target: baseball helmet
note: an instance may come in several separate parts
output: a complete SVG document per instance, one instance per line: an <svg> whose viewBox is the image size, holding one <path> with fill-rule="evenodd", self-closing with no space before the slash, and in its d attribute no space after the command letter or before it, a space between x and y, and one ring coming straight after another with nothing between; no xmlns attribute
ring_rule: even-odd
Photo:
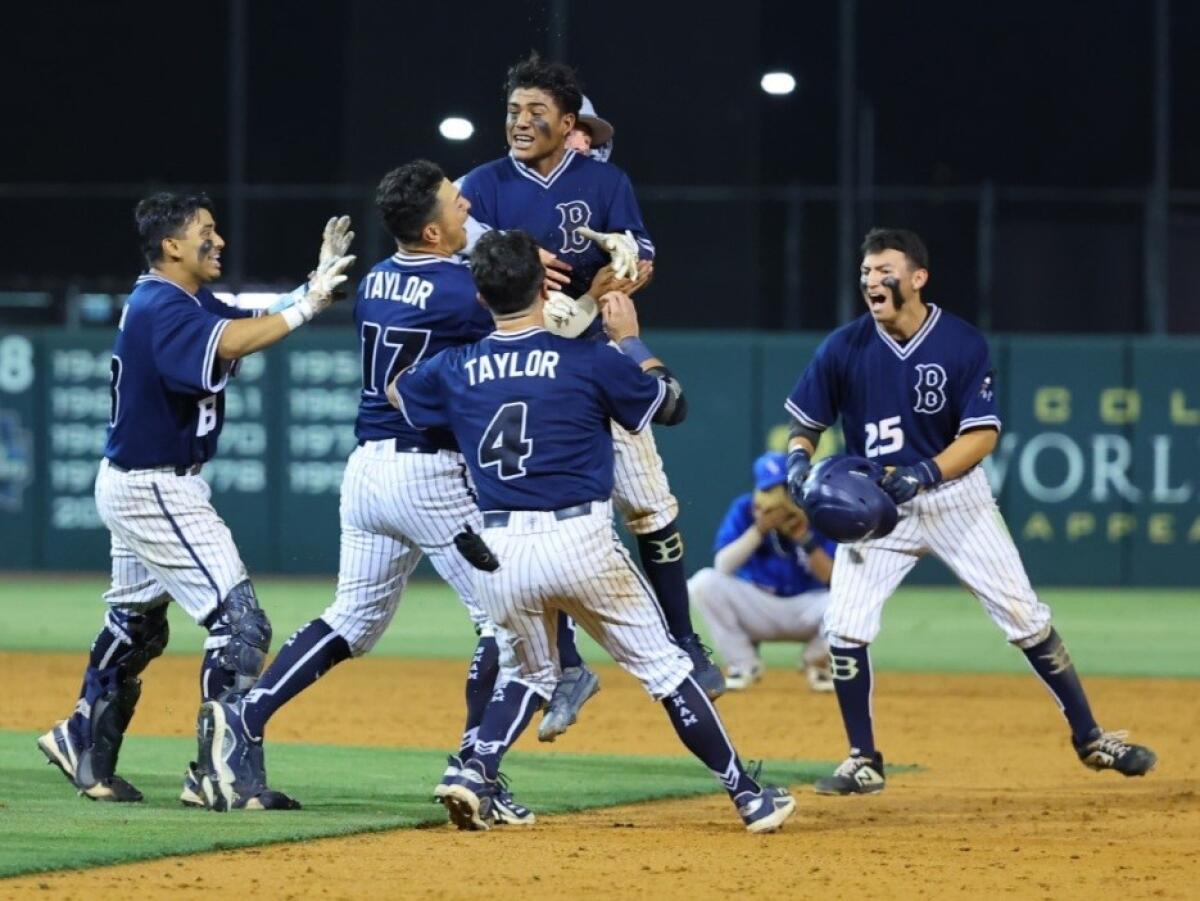
<svg viewBox="0 0 1200 901"><path fill-rule="evenodd" d="M878 484L886 471L877 463L858 456L838 455L824 459L814 466L803 483L802 502L814 529L840 543L887 536L895 527L898 520L898 507Z"/></svg>

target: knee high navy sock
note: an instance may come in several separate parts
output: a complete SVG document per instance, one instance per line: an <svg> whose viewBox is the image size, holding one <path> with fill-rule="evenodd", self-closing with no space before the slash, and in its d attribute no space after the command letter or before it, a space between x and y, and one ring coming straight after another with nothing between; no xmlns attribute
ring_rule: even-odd
<svg viewBox="0 0 1200 901"><path fill-rule="evenodd" d="M560 667L565 668L583 666L583 661L576 644L576 626L574 622L566 613L559 610L557 624L557 645Z"/></svg>
<svg viewBox="0 0 1200 901"><path fill-rule="evenodd" d="M695 634L690 615L687 581L684 563L684 542L674 521L662 529L645 535L636 536L642 567L652 586L656 597L665 617L670 633L679 642Z"/></svg>
<svg viewBox="0 0 1200 901"><path fill-rule="evenodd" d="M1076 670L1065 646L1055 630L1051 629L1047 638L1035 646L1022 650L1033 669L1046 686L1060 707L1070 727L1074 745L1083 745L1101 731L1090 710L1090 706Z"/></svg>
<svg viewBox="0 0 1200 901"><path fill-rule="evenodd" d="M541 708L543 700L527 683L515 679L509 681L495 691L484 713L478 731L472 758L476 763L481 765L488 778L495 779L499 771L500 762L505 752L520 736L537 710Z"/></svg>
<svg viewBox="0 0 1200 901"><path fill-rule="evenodd" d="M464 762L472 755L479 727L494 689L499 670L499 655L496 639L490 635L479 638L468 672L465 688L465 696L467 716L460 744L460 757Z"/></svg>
<svg viewBox="0 0 1200 901"><path fill-rule="evenodd" d="M873 730L871 702L873 679L867 645L852 647L830 647L831 666L839 707L853 756L872 757L876 752Z"/></svg>
<svg viewBox="0 0 1200 901"><path fill-rule="evenodd" d="M699 687L690 674L674 692L661 701L679 737L685 746L710 769L732 797L746 791L758 792L761 788L746 771L724 728L722 721L703 690Z"/></svg>
<svg viewBox="0 0 1200 901"><path fill-rule="evenodd" d="M332 667L351 656L349 644L322 619L316 619L301 627L283 646L273 661L246 696L243 712L243 721L251 739L261 740L265 726L270 717L289 700L314 683Z"/></svg>

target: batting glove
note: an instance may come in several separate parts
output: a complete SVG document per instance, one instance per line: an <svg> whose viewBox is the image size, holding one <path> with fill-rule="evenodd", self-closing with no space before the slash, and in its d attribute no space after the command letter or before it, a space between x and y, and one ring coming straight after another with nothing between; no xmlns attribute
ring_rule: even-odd
<svg viewBox="0 0 1200 901"><path fill-rule="evenodd" d="M560 292L551 292L543 308L543 318L546 329L556 335L573 339L583 333L595 318L598 312L596 301L587 294L576 300Z"/></svg>
<svg viewBox="0 0 1200 901"><path fill-rule="evenodd" d="M795 448L789 452L787 459L787 486L790 497L798 506L802 506L803 483L811 468L811 457L808 451L801 448Z"/></svg>
<svg viewBox="0 0 1200 901"><path fill-rule="evenodd" d="M897 505L902 504L912 499L920 491L934 486L942 482L942 474L936 462L930 458L911 466L898 467L888 472L880 482L880 486Z"/></svg>
<svg viewBox="0 0 1200 901"><path fill-rule="evenodd" d="M330 217L324 229L319 258L319 268L330 263L335 259L346 255L355 234L350 228L350 217L345 215L340 217Z"/></svg>
<svg viewBox="0 0 1200 901"><path fill-rule="evenodd" d="M576 228L575 232L596 243L610 255L615 276L619 278L632 280L638 276L637 265L639 256L637 244L629 233L599 233L585 226Z"/></svg>
<svg viewBox="0 0 1200 901"><path fill-rule="evenodd" d="M356 256L338 256L320 264L317 269L311 274L307 283L286 296L294 298L294 303L280 310L291 331L309 321L332 304L339 294L337 290L348 278L344 273L356 260ZM283 297L272 306L277 307L281 305Z"/></svg>

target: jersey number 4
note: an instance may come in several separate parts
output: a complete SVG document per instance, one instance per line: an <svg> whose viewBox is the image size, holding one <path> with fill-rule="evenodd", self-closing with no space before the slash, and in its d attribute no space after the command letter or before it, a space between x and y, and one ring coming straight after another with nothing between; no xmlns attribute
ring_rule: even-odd
<svg viewBox="0 0 1200 901"><path fill-rule="evenodd" d="M900 427L901 419L900 415L882 419L877 423L865 423L866 436L865 447L865 457L871 458L899 451L904 445L904 434Z"/></svg>
<svg viewBox="0 0 1200 901"><path fill-rule="evenodd" d="M478 448L478 461L481 468L495 467L500 480L510 480L526 476L525 460L532 454L533 441L526 436L527 408L525 401L503 404L496 412L481 438Z"/></svg>
<svg viewBox="0 0 1200 901"><path fill-rule="evenodd" d="M430 340L430 332L425 330L395 327L384 328L379 323L364 321L362 325L362 347L363 391L369 395L378 395L403 370L413 365L422 358ZM380 343L393 351L383 371L377 371L377 361L386 354L379 354Z"/></svg>

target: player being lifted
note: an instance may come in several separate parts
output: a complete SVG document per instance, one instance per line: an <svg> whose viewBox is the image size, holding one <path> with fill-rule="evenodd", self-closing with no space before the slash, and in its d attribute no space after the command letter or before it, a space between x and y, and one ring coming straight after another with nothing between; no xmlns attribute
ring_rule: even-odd
<svg viewBox="0 0 1200 901"><path fill-rule="evenodd" d="M1015 545L1003 522L980 463L996 446L1000 428L993 372L985 338L967 323L921 298L930 273L926 248L918 235L902 229L874 229L862 244L861 290L868 312L823 341L785 404L794 419L788 464L788 488L796 500L822 432L840 416L848 454L870 458L890 469L880 484L905 514L891 535L838 546L824 628L830 644L835 687L850 746L849 758L814 788L824 794L873 793L884 788L883 760L875 745L872 718L872 674L868 647L878 634L883 605L923 554L934 553L979 600L1010 642L1020 648L1064 713L1079 760L1093 769L1113 769L1127 776L1142 776L1154 767L1157 757L1151 749L1126 742L1126 732L1104 732L1097 724L1068 651L1051 623L1051 611L1034 593Z"/></svg>
<svg viewBox="0 0 1200 901"><path fill-rule="evenodd" d="M443 349L475 341L492 331L492 317L481 305L468 267L457 255L467 242L464 227L470 205L435 163L417 159L387 173L379 184L375 200L398 251L375 265L359 284L354 318L362 351L363 384L355 430L358 446L349 457L341 488L340 511L341 529L339 570L335 598L323 615L305 624L288 640L244 700L215 701L202 707L201 756L224 774L220 785L226 794L240 795L241 781L225 759L229 748L261 748L267 721L280 708L343 660L368 654L391 623L408 579L424 554L461 598L479 637L466 682L467 720L458 757L451 757L451 776L472 752L478 726L499 674L499 654L492 624L475 597L474 571L454 546L454 536L466 525L481 529L481 517L455 437L447 430L416 431L387 400L386 387L400 371ZM504 790L491 799L490 813L497 821L515 824L531 823L534 817ZM225 750L212 737L226 735Z"/></svg>
<svg viewBox="0 0 1200 901"><path fill-rule="evenodd" d="M584 156L566 147L582 105L582 94L574 72L566 65L544 62L535 55L509 68L505 87L507 108L506 131L510 154L469 172L462 180L463 195L470 200L474 217L489 228L520 228L531 234L542 249L570 265L570 281L562 290L582 302L555 310L547 325L559 334L604 340L595 300L587 292L594 275L611 257L617 275L640 282L646 279L655 248L647 233L628 178L618 167ZM637 541L640 558L673 636L694 662L697 680L714 699L724 691L724 679L701 645L690 618L682 537L676 525L678 503L671 491L650 429L634 436L619 426L613 429L615 448L614 503ZM560 629L563 678L539 730L539 738L550 741L574 722L579 708L599 687L595 676L585 667L574 646L570 627Z"/></svg>
<svg viewBox="0 0 1200 901"><path fill-rule="evenodd" d="M446 804L458 825L486 830L486 799L494 792L500 760L557 684L557 616L565 610L664 706L681 740L723 783L750 832L773 831L790 815L795 805L787 790L761 785L744 769L712 704L694 678L692 661L669 635L652 594L614 532L612 520L612 420L634 434L654 422L672 426L683 420L686 409L681 386L640 341L633 304L623 293L607 294L604 325L621 350L600 342L575 342L550 334L542 327L543 271L533 238L513 229L482 236L470 258L476 283L494 318L497 330L478 343L448 350L399 376L390 392L410 424L423 429L451 428L465 452L483 509L483 537L499 564L497 569L480 573L476 581L479 599L516 655L515 676L499 688L480 725L473 756L445 788Z"/></svg>
<svg viewBox="0 0 1200 901"><path fill-rule="evenodd" d="M246 690L260 673L271 641L271 629L228 528L210 503L210 486L199 476L203 465L214 457L224 418L224 390L240 358L277 343L327 307L354 258L345 255L353 235L347 217L328 221L317 268L304 285L272 308L283 311L259 317L223 304L204 286L220 277L224 240L218 233L207 196L158 193L139 202L134 217L149 271L139 277L122 313L112 359L110 425L95 487L96 506L111 535L112 573L104 624L93 643L75 712L37 740L42 751L87 798L110 801L140 801L143 794L115 773L120 747L141 693L140 673L168 644L167 602L172 598L208 633L199 681L203 701ZM244 791L237 805L250 808L287 808L297 806L284 795L267 789L262 755L246 760ZM182 802L200 805L204 768L192 766L185 775Z"/></svg>

